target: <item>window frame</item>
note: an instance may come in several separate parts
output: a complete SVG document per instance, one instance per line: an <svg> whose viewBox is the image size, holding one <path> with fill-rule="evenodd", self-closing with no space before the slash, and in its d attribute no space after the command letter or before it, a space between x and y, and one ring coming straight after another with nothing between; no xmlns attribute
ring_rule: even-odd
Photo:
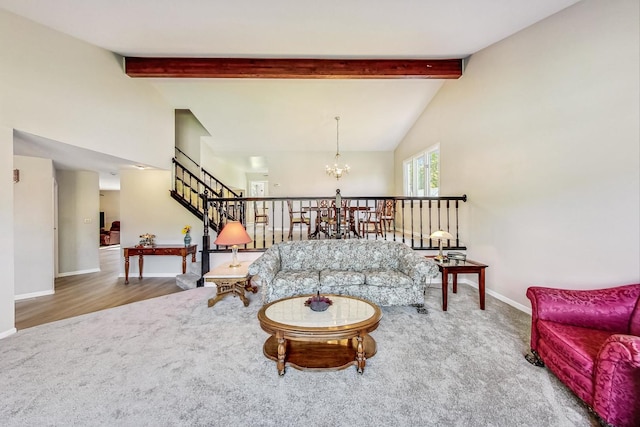
<svg viewBox="0 0 640 427"><path fill-rule="evenodd" d="M437 143L418 153L408 158L403 161L403 192L406 197L437 197L441 186L440 177L440 168L441 162L440 147L440 143ZM437 153L437 163L435 167L438 173L437 182L437 187L430 187L431 176L434 166L432 160L432 153ZM424 180L419 180L420 171L419 166L421 162L424 164ZM418 195L420 188L423 188L424 195Z"/></svg>

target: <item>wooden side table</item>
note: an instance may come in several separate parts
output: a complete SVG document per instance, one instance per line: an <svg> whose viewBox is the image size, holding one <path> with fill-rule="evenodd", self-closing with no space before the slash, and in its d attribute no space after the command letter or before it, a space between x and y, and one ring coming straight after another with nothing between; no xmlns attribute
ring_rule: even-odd
<svg viewBox="0 0 640 427"><path fill-rule="evenodd" d="M251 262L247 261L242 261L238 267L230 267L229 262L219 265L207 273L203 277L206 282L212 282L216 284L216 295L208 300L208 308L214 305L228 294L237 295L242 301L245 307L249 306L249 301L245 295L245 289L255 294L258 291L256 286L251 285L250 281L250 277L248 273L248 267Z"/></svg>
<svg viewBox="0 0 640 427"><path fill-rule="evenodd" d="M139 256L139 279L143 279L143 272L144 256L159 255L167 255L182 256L182 274L186 274L186 259L189 254L191 254L191 263L196 261L197 244L187 246L181 245L157 245L148 247L138 246L128 247L124 248L125 268L125 284L129 284L129 267L130 265L129 256Z"/></svg>
<svg viewBox="0 0 640 427"><path fill-rule="evenodd" d="M479 279L478 283L480 308L485 311L485 269L489 266L484 264L474 261L468 259L464 261L449 260L448 262L442 262L435 260L433 256L427 256L427 258L432 258L438 267L442 277L442 301L443 311L447 311L448 281L448 275L451 274L453 278L453 292L457 294L457 274L478 274Z"/></svg>

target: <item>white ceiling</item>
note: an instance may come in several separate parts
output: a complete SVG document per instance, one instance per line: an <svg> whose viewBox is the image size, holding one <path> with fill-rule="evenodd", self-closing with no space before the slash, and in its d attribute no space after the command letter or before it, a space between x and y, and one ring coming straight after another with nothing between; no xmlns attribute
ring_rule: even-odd
<svg viewBox="0 0 640 427"><path fill-rule="evenodd" d="M125 56L276 57L351 58L464 58L525 28L573 4L579 0L333 0L318 2L295 0L247 1L195 0L55 0L0 0L0 7L67 34ZM259 155L269 151L296 150L331 151L335 149L335 116L340 115L340 151L389 151L395 148L442 85L440 80L396 80L148 79L176 109L190 109L212 136L210 141L216 151L238 152L238 158Z"/></svg>

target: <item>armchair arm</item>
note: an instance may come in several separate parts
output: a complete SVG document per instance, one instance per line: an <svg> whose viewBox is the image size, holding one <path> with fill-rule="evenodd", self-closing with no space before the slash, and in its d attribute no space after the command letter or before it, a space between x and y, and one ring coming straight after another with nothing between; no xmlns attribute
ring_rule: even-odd
<svg viewBox="0 0 640 427"><path fill-rule="evenodd" d="M547 320L577 326L628 334L631 316L640 295L640 284L594 290L573 290L538 287L529 287L526 294L531 301L532 309L532 321L533 325L538 320Z"/></svg>
<svg viewBox="0 0 640 427"><path fill-rule="evenodd" d="M596 413L610 424L624 426L629 425L636 420L640 419L640 337L631 335L615 334L608 338L600 350L596 362L594 381L594 397L593 408Z"/></svg>

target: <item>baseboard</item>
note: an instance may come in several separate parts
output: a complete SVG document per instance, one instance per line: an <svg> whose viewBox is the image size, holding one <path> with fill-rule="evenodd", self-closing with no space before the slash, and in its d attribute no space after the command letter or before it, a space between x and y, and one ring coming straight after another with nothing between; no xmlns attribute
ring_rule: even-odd
<svg viewBox="0 0 640 427"><path fill-rule="evenodd" d="M531 315L531 308L523 305L500 294L490 289L486 289L485 292L495 298L521 311ZM478 284L468 279L462 279L458 278L458 284L463 283L468 285L478 290Z"/></svg>
<svg viewBox="0 0 640 427"><path fill-rule="evenodd" d="M14 297L14 301L22 300L27 299L39 297L49 295L55 294L55 290L46 290L48 291L43 291L24 294L16 295Z"/></svg>
<svg viewBox="0 0 640 427"><path fill-rule="evenodd" d="M7 331L1 332L0 333L0 339L2 339L14 334L18 331L17 330L15 327Z"/></svg>
<svg viewBox="0 0 640 427"><path fill-rule="evenodd" d="M93 269L81 270L69 272L60 273L59 272L57 277L64 277L77 275L90 273L101 272L100 268L95 268Z"/></svg>
<svg viewBox="0 0 640 427"><path fill-rule="evenodd" d="M175 273L177 272L169 273L147 273L145 270L143 273L143 279L145 278L160 277L175 277L178 275L182 274L181 272ZM132 273L130 272L129 276L129 280L138 279L138 272ZM125 273L120 273L118 277L125 277Z"/></svg>

